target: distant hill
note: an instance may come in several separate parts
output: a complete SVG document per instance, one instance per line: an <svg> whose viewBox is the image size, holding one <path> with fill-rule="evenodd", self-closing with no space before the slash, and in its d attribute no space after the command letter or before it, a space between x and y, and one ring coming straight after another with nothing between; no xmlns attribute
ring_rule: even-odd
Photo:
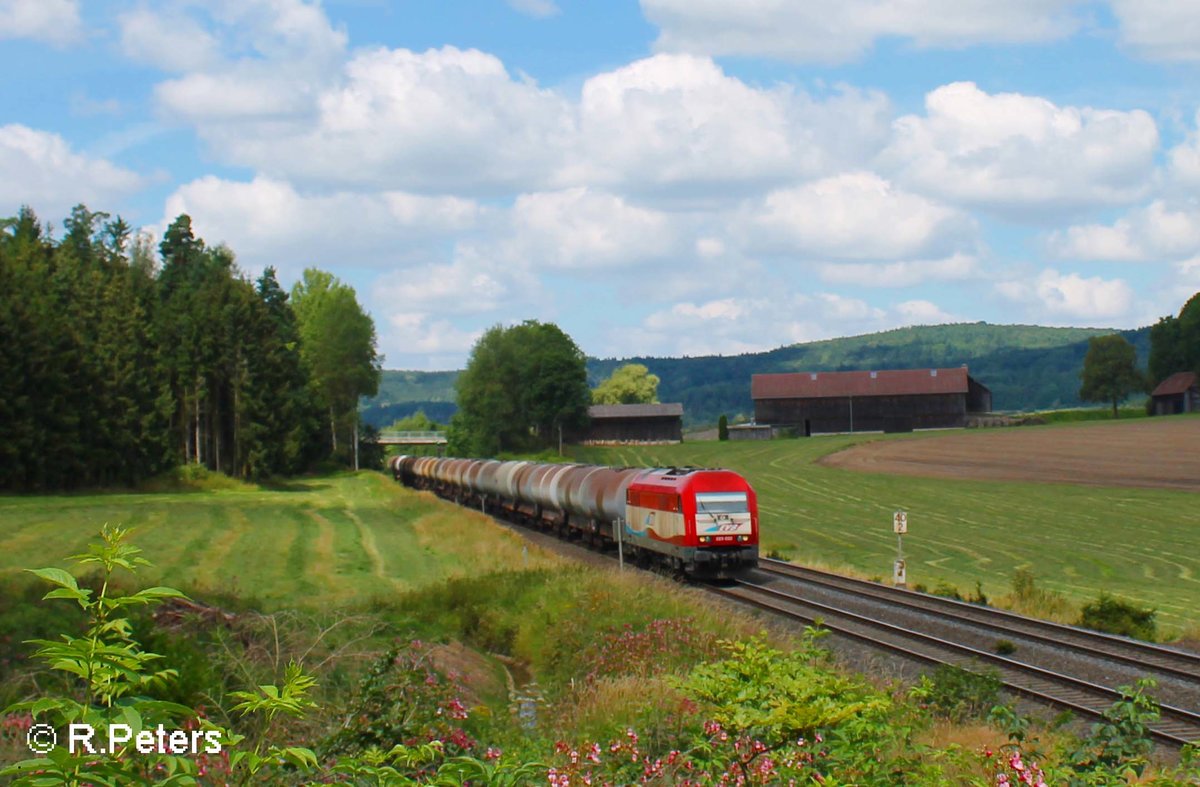
<svg viewBox="0 0 1200 787"><path fill-rule="evenodd" d="M1113 333L1113 329L1063 328L1017 325L995 325L980 323L909 327L884 332L792 345L765 352L728 356L669 358L588 359L589 380L593 385L610 375L615 368L629 362L641 362L661 378L659 400L683 402L687 424L714 423L720 414L751 416L750 377L756 373L968 366L972 376L992 390L995 410L1028 410L1078 406L1079 376L1089 337ZM453 411L455 372L411 372L385 371L379 395L364 408L364 419L382 425L422 408L434 420L445 421ZM1144 366L1149 350L1149 327L1122 332L1137 348L1139 363Z"/></svg>

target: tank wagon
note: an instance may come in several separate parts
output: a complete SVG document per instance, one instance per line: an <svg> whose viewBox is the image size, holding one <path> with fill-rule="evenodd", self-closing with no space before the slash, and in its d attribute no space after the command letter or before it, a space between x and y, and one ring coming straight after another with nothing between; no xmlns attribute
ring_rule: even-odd
<svg viewBox="0 0 1200 787"><path fill-rule="evenodd" d="M598 548L620 544L627 557L642 563L656 563L683 574L699 578L728 578L757 565L759 537L756 492L742 476L729 470L690 468L626 468L573 464L550 464L516 461L400 456L389 459L388 466L396 479L413 488L430 490L446 498L514 521L556 531L561 535L576 537Z"/></svg>

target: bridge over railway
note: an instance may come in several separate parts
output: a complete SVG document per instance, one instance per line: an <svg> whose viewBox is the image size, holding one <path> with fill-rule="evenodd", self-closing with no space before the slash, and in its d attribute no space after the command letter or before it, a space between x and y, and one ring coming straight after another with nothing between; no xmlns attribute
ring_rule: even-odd
<svg viewBox="0 0 1200 787"><path fill-rule="evenodd" d="M427 431L384 431L379 434L378 443L382 445L423 446L428 445L437 446L440 455L443 447L448 443L445 432Z"/></svg>

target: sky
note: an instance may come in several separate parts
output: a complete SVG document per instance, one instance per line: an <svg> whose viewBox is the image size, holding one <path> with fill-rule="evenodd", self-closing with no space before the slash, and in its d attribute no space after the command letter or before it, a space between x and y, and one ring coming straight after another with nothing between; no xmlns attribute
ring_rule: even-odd
<svg viewBox="0 0 1200 787"><path fill-rule="evenodd" d="M477 336L493 325L532 319L556 322L591 357L730 354L911 325L974 321L1130 328L1173 314L1200 285L1200 0L395 0L161 0L0 0L0 217L28 205L57 229L75 203L120 216L156 238L182 212L207 244L225 243L249 277L273 265L286 287L314 265L351 284L375 319L385 369L461 369Z"/></svg>

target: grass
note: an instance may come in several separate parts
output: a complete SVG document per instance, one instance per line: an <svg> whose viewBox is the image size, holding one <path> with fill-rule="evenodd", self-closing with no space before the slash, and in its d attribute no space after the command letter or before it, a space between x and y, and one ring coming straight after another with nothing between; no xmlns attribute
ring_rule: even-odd
<svg viewBox="0 0 1200 787"><path fill-rule="evenodd" d="M848 568L859 575L890 577L898 540L891 530L892 512L901 507L909 512L909 533L904 540L909 585L948 582L967 592L979 581L988 597L1008 595L1015 570L1031 570L1040 588L1060 593L1077 605L1095 598L1101 590L1157 609L1160 622L1169 629L1195 628L1200 619L1200 521L1195 494L1177 491L1086 487L1077 485L934 479L854 472L815 465L814 460L855 443L876 439L936 439L932 436L839 435L795 440L685 443L672 446L633 446L575 449L578 460L609 464L725 466L745 474L759 494L763 552L779 550L798 562ZM1063 424L1037 428L1083 428Z"/></svg>
<svg viewBox="0 0 1200 787"><path fill-rule="evenodd" d="M1085 421L1109 421L1113 420L1111 407L1091 407L1070 409L1039 411L1024 415L1025 418L1049 424L1058 423L1073 423ZM1118 408L1118 419L1144 418L1148 415L1144 404L1124 406Z"/></svg>
<svg viewBox="0 0 1200 787"><path fill-rule="evenodd" d="M234 594L267 610L301 606L316 607L352 605L472 572L547 565L557 560L494 525L479 513L452 508L429 495L407 490L380 474L363 472L296 481L270 489L243 484L149 494L113 494L0 497L0 575L19 575L20 569L50 565L67 566L66 556L82 551L104 522L135 528L133 541L153 564L143 578L175 586L202 597L209 593Z"/></svg>

